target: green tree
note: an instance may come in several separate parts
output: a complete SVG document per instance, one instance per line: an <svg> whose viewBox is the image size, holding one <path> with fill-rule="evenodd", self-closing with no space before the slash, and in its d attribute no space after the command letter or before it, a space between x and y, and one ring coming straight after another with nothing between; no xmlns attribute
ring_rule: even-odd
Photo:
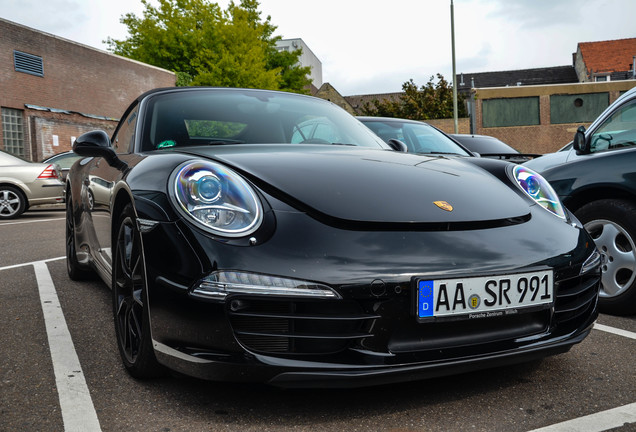
<svg viewBox="0 0 636 432"><path fill-rule="evenodd" d="M453 118L453 92L452 87L441 74L437 74L438 83L434 82L435 77L431 77L428 83L419 88L412 79L406 82L402 86L403 93L396 99L374 100L370 103L365 103L361 110L364 115L404 118L418 120ZM466 117L467 113L463 97L458 94L458 117Z"/></svg>
<svg viewBox="0 0 636 432"><path fill-rule="evenodd" d="M285 90L298 91L297 89L302 89L306 94L305 88L311 84L311 80L308 78L311 72L311 67L303 67L298 64L299 58L302 53L301 49L290 51L270 49L268 60L267 68L271 70L279 70L281 81L280 88Z"/></svg>
<svg viewBox="0 0 636 432"><path fill-rule="evenodd" d="M271 24L271 18L261 19L258 0L241 0L239 5L231 1L226 10L222 10L218 4L205 0L158 0L158 7L153 6L149 0L141 0L145 8L142 18L128 12L120 21L127 26L129 37L122 40L108 38L106 42L109 50L116 54L173 71L177 74L177 85L201 85L276 89L305 93L305 88L311 82L308 76L310 68L298 66L300 51L280 53L276 50L276 42L281 38L273 36L276 27Z"/></svg>

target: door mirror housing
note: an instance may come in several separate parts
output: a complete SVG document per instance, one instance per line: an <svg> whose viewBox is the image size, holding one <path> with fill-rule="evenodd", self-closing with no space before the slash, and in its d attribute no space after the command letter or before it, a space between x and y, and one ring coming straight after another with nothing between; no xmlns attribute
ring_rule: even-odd
<svg viewBox="0 0 636 432"><path fill-rule="evenodd" d="M399 140L395 139L389 139L387 143L394 151L403 152L408 152L408 148L406 144L403 142Z"/></svg>
<svg viewBox="0 0 636 432"><path fill-rule="evenodd" d="M88 132L78 137L73 144L73 151L80 156L91 157L102 157L112 166L117 167L121 166L123 163L117 156L111 144L110 138L108 136L105 131L99 130Z"/></svg>
<svg viewBox="0 0 636 432"><path fill-rule="evenodd" d="M578 155L586 154L590 153L590 149L587 141L585 135L585 126L580 126L577 130L574 136L573 143L573 147Z"/></svg>

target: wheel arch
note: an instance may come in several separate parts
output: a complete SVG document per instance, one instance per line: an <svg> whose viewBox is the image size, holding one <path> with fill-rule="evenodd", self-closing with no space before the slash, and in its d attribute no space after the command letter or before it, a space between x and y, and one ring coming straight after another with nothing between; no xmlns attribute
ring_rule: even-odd
<svg viewBox="0 0 636 432"><path fill-rule="evenodd" d="M128 204L133 205L133 211L137 212L134 207L134 201L129 191L124 188L118 190L112 205L111 214L111 220L112 232L111 234L113 242L112 245L116 241L117 231L119 228L119 218L124 208Z"/></svg>
<svg viewBox="0 0 636 432"><path fill-rule="evenodd" d="M583 206L589 203L603 199L616 199L627 200L636 203L636 195L623 189L606 185L579 190L563 200L564 205L571 211L575 213Z"/></svg>

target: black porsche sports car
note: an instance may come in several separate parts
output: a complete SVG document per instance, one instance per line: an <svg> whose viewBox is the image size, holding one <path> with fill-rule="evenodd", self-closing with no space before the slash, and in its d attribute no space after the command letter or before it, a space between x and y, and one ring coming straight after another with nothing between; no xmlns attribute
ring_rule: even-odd
<svg viewBox="0 0 636 432"><path fill-rule="evenodd" d="M525 361L564 352L587 336L595 320L600 277L599 254L589 236L541 177L525 167L491 159L433 154L425 156L396 152L349 114L330 102L302 95L260 90L205 88L175 88L150 91L132 102L111 138L99 130L78 137L73 150L83 157L74 164L67 179L67 267L71 279L80 279L95 271L111 287L117 343L125 368L135 377L152 377L167 367L200 378L230 381L259 381L281 386L359 386L418 379Z"/></svg>

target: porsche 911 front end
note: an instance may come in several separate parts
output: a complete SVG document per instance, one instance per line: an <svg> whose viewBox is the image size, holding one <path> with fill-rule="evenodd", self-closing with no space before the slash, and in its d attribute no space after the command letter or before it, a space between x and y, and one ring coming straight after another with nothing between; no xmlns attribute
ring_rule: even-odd
<svg viewBox="0 0 636 432"><path fill-rule="evenodd" d="M350 231L321 225L303 213L285 212L279 216L281 227L266 245L237 247L217 244L184 224L167 224L145 235L147 262L162 261L159 247L169 237L183 235L194 248L183 247L178 254L201 263L211 271L188 286L179 266L148 269L150 277L156 276L150 301L154 344L159 360L187 374L218 380L260 380L282 385L364 385L434 376L532 359L566 351L586 336L595 318L599 276L593 246L578 228L571 227L550 254L536 251L537 242L554 242L553 232L540 231L541 222L533 220L517 225L486 230L409 232L399 231ZM421 282L444 280L446 289L431 308L446 315L420 316ZM480 310L470 304L475 295L481 297L482 304L491 303L495 307ZM536 301L519 308L519 288ZM547 303L537 301L547 293ZM541 281L548 274L549 286Z"/></svg>
<svg viewBox="0 0 636 432"><path fill-rule="evenodd" d="M215 380L257 380L283 386L344 386L367 385L448 374L533 359L564 352L587 335L596 316L599 256L580 224L549 196L534 200L525 191L550 187L528 171L512 165L475 159L468 161L391 154L379 160L378 152L355 149L316 150L303 157L290 147L237 164L245 155L241 149L214 150L215 162L205 162L206 151L199 151L201 159L180 164L171 180L166 200L175 214L143 234L151 297L150 306L153 340L158 360L184 373ZM505 200L498 202L467 190L456 192L452 185L472 179ZM215 197L224 190L233 201L217 200L210 210L196 205L198 188ZM384 182L401 174L403 195L381 192ZM420 174L439 186L422 193L411 177ZM284 194L279 186L294 169L304 172ZM233 236L218 230L221 223L235 229L247 229L245 235ZM213 217L188 216L186 207L213 212ZM323 180L317 166L331 166L331 180ZM311 186L320 180L325 187L318 199ZM239 210L236 216L221 215L222 209ZM140 199L139 210L156 204ZM252 214L238 226L235 217ZM426 218L414 221L415 214L427 214ZM213 185L203 186L206 176ZM338 173L338 164L348 169Z"/></svg>
<svg viewBox="0 0 636 432"><path fill-rule="evenodd" d="M416 155L392 151L361 124L332 104L303 96L254 90L226 89L170 89L145 94L128 111L122 124L136 123L134 148L129 155L115 155L103 134L80 138L76 153L104 157L113 168L109 175L112 258L99 253L100 234L93 225L99 206L91 207L81 180L105 174L88 164L70 175L69 274L87 269L74 250L86 251L87 261L113 287L113 305L119 348L126 368L135 376L147 377L161 365L200 378L229 381L259 381L281 386L362 386L437 376L535 359L566 351L586 337L596 317L600 255L578 221L561 204L548 183L531 170L496 160L436 154Z"/></svg>

